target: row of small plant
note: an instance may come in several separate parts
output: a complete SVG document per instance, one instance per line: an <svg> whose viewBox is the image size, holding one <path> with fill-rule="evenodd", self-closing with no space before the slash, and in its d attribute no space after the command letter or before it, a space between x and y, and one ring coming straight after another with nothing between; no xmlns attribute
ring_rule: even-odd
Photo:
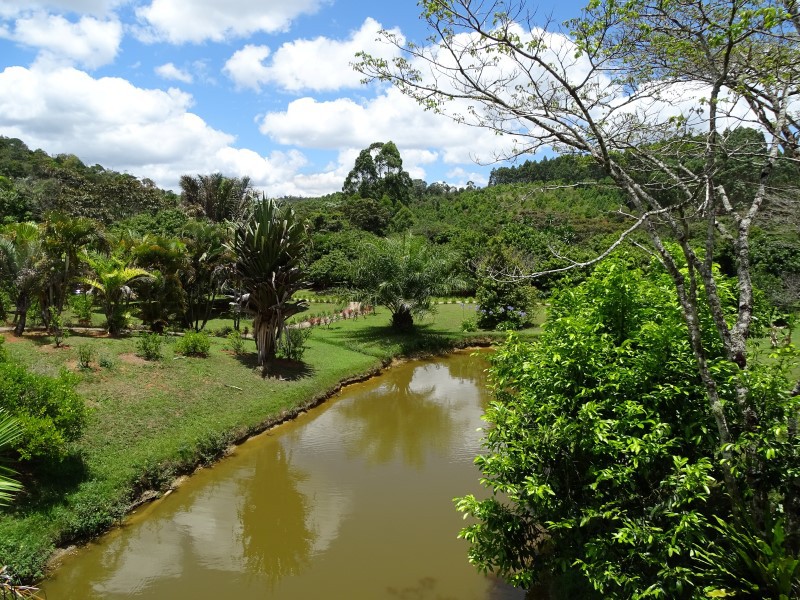
<svg viewBox="0 0 800 600"><path fill-rule="evenodd" d="M140 334L137 340L137 355L149 361L156 361L164 358L163 347L165 343L173 343L175 354L183 356L205 358L210 354L211 342L209 333L189 331L180 337L176 338L148 332ZM301 361L306 348L305 343L310 335L310 330L297 328L287 328L279 341L276 354L278 358ZM229 331L226 336L225 349L238 356L246 354L247 327L244 332L233 330Z"/></svg>
<svg viewBox="0 0 800 600"><path fill-rule="evenodd" d="M354 308L346 308L334 311L325 311L308 315L299 315L291 319L286 323L290 326L296 326L306 322L311 327L323 325L328 326L332 323L340 320L355 319L359 317L364 317L371 314L375 314L374 307L367 305Z"/></svg>

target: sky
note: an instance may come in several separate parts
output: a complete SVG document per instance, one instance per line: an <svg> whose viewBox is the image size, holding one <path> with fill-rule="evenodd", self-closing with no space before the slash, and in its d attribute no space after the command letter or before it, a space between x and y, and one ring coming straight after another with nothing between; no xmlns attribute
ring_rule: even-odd
<svg viewBox="0 0 800 600"><path fill-rule="evenodd" d="M422 43L428 34L415 0L360 1L356 0L0 0L0 135L19 138L32 149L77 155L83 162L152 179L160 187L177 190L180 176L220 172L229 176L250 176L252 184L272 197L322 195L339 190L359 151L374 142L395 141L411 177L463 187L469 181L483 187L493 166L491 157L509 142L488 131L455 124L447 118L428 112L387 84L361 82L362 76L350 66L359 50L390 59L392 48L375 40L380 29L392 30L407 39ZM581 2L545 0L539 12L563 20L576 15Z"/></svg>

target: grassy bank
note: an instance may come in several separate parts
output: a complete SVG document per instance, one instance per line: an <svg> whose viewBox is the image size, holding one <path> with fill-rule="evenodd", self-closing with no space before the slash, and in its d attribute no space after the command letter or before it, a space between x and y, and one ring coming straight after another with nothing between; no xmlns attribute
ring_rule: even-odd
<svg viewBox="0 0 800 600"><path fill-rule="evenodd" d="M137 503L156 496L167 489L176 477L217 459L233 444L322 400L344 381L374 373L394 357L425 352L438 352L503 334L466 334L459 331L465 309L459 305L441 305L438 312L422 321L411 335L397 335L388 328L388 313L314 328L302 363L282 363L277 370L279 377L264 379L256 367L254 342L248 341L246 354L237 356L225 348L226 339L214 337L208 358L185 358L174 354L174 340L165 344L163 360L148 363L136 355L136 336L113 339L95 333L69 336L64 348L55 348L52 338L34 331L18 339L7 334L5 346L13 357L39 373L54 374L65 368L74 374L77 388L92 412L82 437L72 445L70 458L56 466L33 469L24 474L25 492L12 507L0 514L0 564L9 565L15 575L27 582L42 577L47 559L56 548L87 539L112 526ZM78 348L91 348L92 360L89 369L78 368Z"/></svg>

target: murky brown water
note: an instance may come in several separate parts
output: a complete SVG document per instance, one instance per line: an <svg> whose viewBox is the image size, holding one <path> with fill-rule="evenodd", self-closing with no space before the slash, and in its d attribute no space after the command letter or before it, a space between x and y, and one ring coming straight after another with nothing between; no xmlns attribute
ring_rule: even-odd
<svg viewBox="0 0 800 600"><path fill-rule="evenodd" d="M470 491L478 492L478 471L471 461L480 449L480 417L486 398L483 361L464 352L449 357L400 365L375 379L351 387L324 406L241 445L234 456L196 474L179 490L133 515L123 526L69 558L43 587L48 600L76 600L133 598L212 600L238 598L321 599L522 599L526 594L477 573L466 560L467 544L455 537L464 522L454 508L452 498Z"/></svg>

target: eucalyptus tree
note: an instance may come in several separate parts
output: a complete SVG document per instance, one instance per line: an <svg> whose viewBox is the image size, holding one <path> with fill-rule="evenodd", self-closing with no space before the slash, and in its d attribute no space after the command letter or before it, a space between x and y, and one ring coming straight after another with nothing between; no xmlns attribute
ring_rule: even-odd
<svg viewBox="0 0 800 600"><path fill-rule="evenodd" d="M408 43L397 33L383 32L384 39L399 49L396 59L386 60L362 54L358 68L369 77L390 82L426 107L460 122L489 129L510 139L508 154L516 156L546 149L589 156L626 196L619 213L630 220L629 228L605 250L590 260L565 260L553 273L596 264L633 236L642 238L670 276L686 328L686 340L692 350L694 374L701 380L716 439L715 473L728 504L721 517L738 529L726 539L750 536L768 546L774 542L793 560L800 554L800 470L795 463L780 486L761 478L771 457L770 405L760 403L754 364L749 355L757 299L752 286L751 230L763 212L797 204L796 174L789 183L775 176L780 171L798 172L800 128L800 18L795 0L738 0L592 1L579 17L562 26L537 19L532 5L523 0L422 0L422 14L432 34L427 44ZM712 258L723 243L733 247L735 282L732 308ZM799 454L796 421L792 418L778 427L787 442L780 452ZM784 515L785 531L774 531L775 515ZM736 162L747 177L726 177ZM737 135L743 128L756 128L762 136ZM715 359L714 343L721 344L722 363ZM733 388L733 401L723 398Z"/></svg>
<svg viewBox="0 0 800 600"><path fill-rule="evenodd" d="M249 296L248 307L255 313L253 329L258 355L258 363L267 375L275 356L277 342L284 330L287 319L304 309L306 305L302 300L298 301L291 299L295 293L308 285L303 264L303 260L309 241L306 225L298 218L290 207L280 207L274 200L264 198L253 203L249 216L236 225L229 247L236 257L235 270L243 288Z"/></svg>
<svg viewBox="0 0 800 600"><path fill-rule="evenodd" d="M14 335L21 336L26 326L28 311L42 290L45 277L45 263L42 259L42 238L39 226L31 222L9 224L0 230L0 272L10 291L11 299L16 308Z"/></svg>
<svg viewBox="0 0 800 600"><path fill-rule="evenodd" d="M418 236L405 235L386 238L380 238L364 243L360 248L360 256L354 263L351 278L354 293L359 300L372 304L384 306L390 311L392 327L400 332L412 330L414 316L419 316L433 309L433 296L450 294L463 286L456 263L457 257L443 248L435 246Z"/></svg>

